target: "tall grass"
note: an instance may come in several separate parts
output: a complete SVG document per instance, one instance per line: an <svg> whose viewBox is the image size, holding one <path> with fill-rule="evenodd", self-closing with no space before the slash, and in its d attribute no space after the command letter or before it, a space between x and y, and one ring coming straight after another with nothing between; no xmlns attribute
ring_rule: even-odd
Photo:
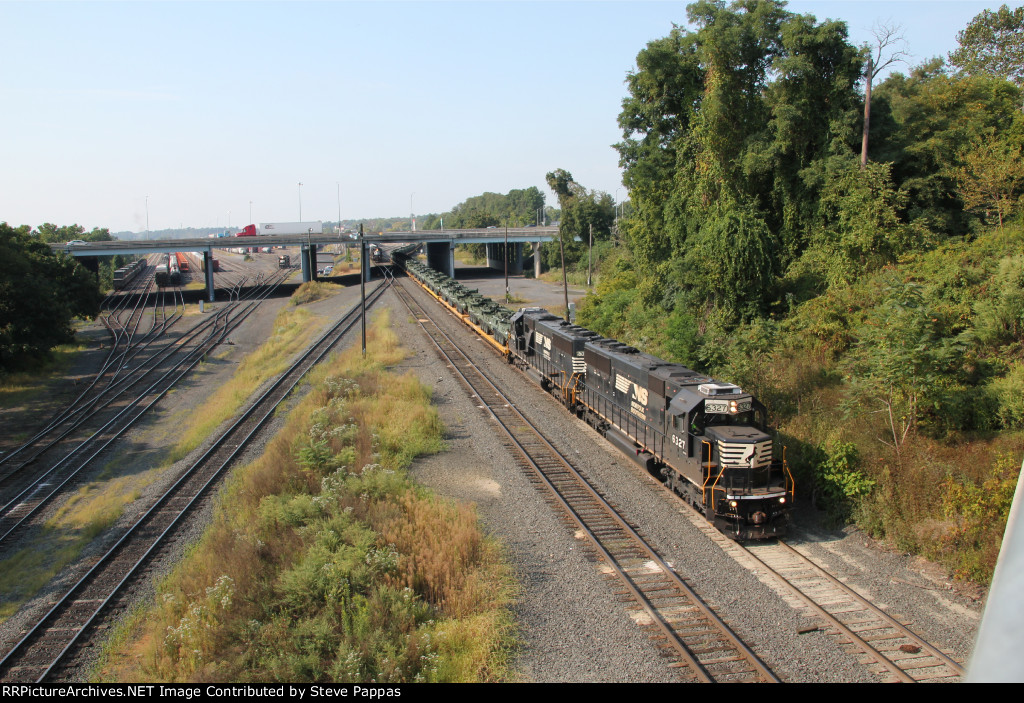
<svg viewBox="0 0 1024 703"><path fill-rule="evenodd" d="M239 411L255 390L268 380L283 372L294 355L308 346L320 326L313 315L306 308L285 308L280 311L275 320L272 335L261 347L244 358L230 381L221 385L198 410L186 412L180 422L180 439L171 450L168 461L174 463L185 456L202 442L216 427Z"/></svg>
<svg viewBox="0 0 1024 703"><path fill-rule="evenodd" d="M131 624L131 636L120 635L95 678L109 680L200 681L341 681L345 682L480 681L502 678L511 634L511 582L495 544L481 536L473 510L436 498L410 481L404 469L418 453L440 450L443 427L429 402L430 392L411 375L397 376L384 370L404 355L384 316L369 331L366 358L356 348L333 358L312 374L310 391L295 407L260 459L236 471L218 506L214 522L187 559L159 586L156 606Z"/></svg>
<svg viewBox="0 0 1024 703"><path fill-rule="evenodd" d="M306 346L319 327L314 316L305 309L285 308L276 317L272 336L262 347L245 358L231 381L223 385L199 408L182 414L177 425L181 430L181 438L161 464L141 473L118 477L117 460L105 467L97 479L84 486L47 522L25 548L0 562L0 621L9 617L62 569L77 558L85 547L120 518L126 505L137 499L143 489L158 479L163 472L197 446L222 422L237 413L254 390L267 380L283 371L292 355ZM79 349L70 345L56 350L55 363L62 364ZM30 389L41 383L39 377L25 376L20 382Z"/></svg>

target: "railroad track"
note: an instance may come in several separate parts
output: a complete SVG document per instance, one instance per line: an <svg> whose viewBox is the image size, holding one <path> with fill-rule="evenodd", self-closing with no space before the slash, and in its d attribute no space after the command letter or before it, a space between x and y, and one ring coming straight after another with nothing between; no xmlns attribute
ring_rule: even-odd
<svg viewBox="0 0 1024 703"><path fill-rule="evenodd" d="M232 466L261 430L274 416L276 410L303 378L360 319L361 307L357 304L306 350L212 445L175 483L117 542L109 551L76 576L75 585L58 598L49 611L0 658L0 678L6 682L44 681L56 678L107 615L124 606L124 595L130 586L146 577L145 568L173 538L176 529L209 490ZM391 285L388 278L367 295L367 306L371 305Z"/></svg>
<svg viewBox="0 0 1024 703"><path fill-rule="evenodd" d="M633 618L649 633L663 655L673 660L673 666L684 670L697 681L778 682L777 677L699 597L684 581L545 438L535 426L514 408L512 403L458 347L454 340L442 331L418 302L404 287L404 281L394 288L442 356L503 431L503 441L522 468L549 492L549 500L560 507L570 523L586 535L594 551L620 585L618 595L627 597L637 611Z"/></svg>
<svg viewBox="0 0 1024 703"><path fill-rule="evenodd" d="M9 470L0 480L6 496L0 505L0 546L10 544L28 527L44 507L61 495L65 495L83 481L84 470L159 401L232 330L254 311L261 301L275 289L280 280L275 280L257 297L238 309L227 305L179 341L195 343L190 349L189 344L173 344L148 368L107 388L117 390L107 402L93 409L86 415L69 420L67 425L51 427L51 434L37 451ZM22 477L43 456L62 447L62 441L101 411L119 402L118 406L109 408L115 414L104 421L101 427L85 438L74 443L64 455L54 459L48 467ZM154 372L161 374L134 398L122 401L130 389Z"/></svg>
<svg viewBox="0 0 1024 703"><path fill-rule="evenodd" d="M789 544L782 540L742 544L734 542L709 526L702 516L691 510L685 512L691 522L740 563L758 572L759 578L773 588L794 608L807 610L824 622L824 630L836 636L845 648L858 656L864 665L883 682L959 682L964 673L960 664L915 633L905 624L886 613Z"/></svg>

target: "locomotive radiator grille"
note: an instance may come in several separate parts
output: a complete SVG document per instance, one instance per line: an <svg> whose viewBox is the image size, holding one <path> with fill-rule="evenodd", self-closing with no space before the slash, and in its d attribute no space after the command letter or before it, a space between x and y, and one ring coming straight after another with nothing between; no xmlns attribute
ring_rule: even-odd
<svg viewBox="0 0 1024 703"><path fill-rule="evenodd" d="M770 439L757 443L735 443L719 441L718 446L719 458L723 467L732 468L762 468L770 465L772 458L772 443Z"/></svg>

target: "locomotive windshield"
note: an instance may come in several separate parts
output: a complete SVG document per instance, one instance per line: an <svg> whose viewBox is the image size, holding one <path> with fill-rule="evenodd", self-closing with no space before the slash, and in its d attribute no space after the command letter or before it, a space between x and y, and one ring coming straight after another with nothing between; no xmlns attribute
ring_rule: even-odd
<svg viewBox="0 0 1024 703"><path fill-rule="evenodd" d="M764 408L758 408L735 414L713 413L705 413L699 410L690 413L689 433L699 436L703 435L707 426L751 426L763 431L766 427L766 420Z"/></svg>

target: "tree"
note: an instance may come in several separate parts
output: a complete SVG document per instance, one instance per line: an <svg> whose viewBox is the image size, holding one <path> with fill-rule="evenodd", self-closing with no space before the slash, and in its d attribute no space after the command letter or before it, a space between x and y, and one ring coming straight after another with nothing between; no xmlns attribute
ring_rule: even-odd
<svg viewBox="0 0 1024 703"><path fill-rule="evenodd" d="M851 408L883 413L886 420L888 438L879 439L894 450L898 463L907 439L916 431L923 416L940 408L945 400L946 387L954 377L953 368L964 347L960 341L945 334L938 314L927 305L920 285L899 280L894 277L890 280L884 302L874 309L863 325L858 328L858 342L845 363L851 392L848 400Z"/></svg>
<svg viewBox="0 0 1024 703"><path fill-rule="evenodd" d="M50 349L59 344L70 342L74 336L70 321L75 317L93 317L98 314L101 297L93 275L71 257L56 253L27 227L13 228L0 221L0 370L7 371L28 366L45 357Z"/></svg>
<svg viewBox="0 0 1024 703"><path fill-rule="evenodd" d="M595 242L610 239L615 216L615 206L611 196L601 191L591 191L574 181L571 173L562 168L546 174L546 182L559 199L561 214L559 230L562 247L565 253L565 265L570 266L585 258L591 231ZM560 249L552 242L544 247L545 260L550 267L562 266Z"/></svg>
<svg viewBox="0 0 1024 703"><path fill-rule="evenodd" d="M844 168L831 174L820 201L820 219L814 231L811 245L794 268L793 273L799 275L805 272L822 277L828 286L851 284L864 275L895 262L901 254L930 247L933 241L926 229L901 222L899 213L906 196L893 187L889 164L869 163L861 171L849 161Z"/></svg>
<svg viewBox="0 0 1024 703"><path fill-rule="evenodd" d="M1023 91L1011 82L987 76L951 76L946 70L940 58L913 68L909 75L891 74L875 93L872 123L872 149L876 162L891 162L893 182L908 197L900 215L907 221L920 224L939 234L961 236L971 233L974 218L966 212L959 196L955 173L963 164L964 150L979 141L1024 133L1024 116L1020 109Z"/></svg>
<svg viewBox="0 0 1024 703"><path fill-rule="evenodd" d="M723 241L753 233L773 251L769 272L780 272L807 247L807 233L817 216L817 200L826 181L825 161L854 154L860 100L855 87L862 74L860 52L848 42L845 24L785 12L784 2L744 0L730 3L704 0L686 8L693 30L674 28L669 37L649 43L637 57L637 70L626 80L630 91L619 117L624 139L617 146L634 214L622 227L625 241L648 279L641 287L647 304L673 297L705 310L721 309L722 291L712 291L685 273L695 250L708 251L708 240ZM737 302L726 306L735 314L749 315L751 302L766 307L774 288L770 273L759 271L734 280L767 285L767 289L734 291L724 296ZM691 292L705 290L714 297L703 301L671 292L688 287ZM725 219L720 228L711 221L720 217ZM715 273L732 280L732 272Z"/></svg>
<svg viewBox="0 0 1024 703"><path fill-rule="evenodd" d="M960 48L949 54L949 62L963 74L972 76L983 75L1004 78L1024 87L1024 6L1011 10L1004 4L995 12L986 9L972 20L965 29L958 33L957 38Z"/></svg>
<svg viewBox="0 0 1024 703"><path fill-rule="evenodd" d="M1005 216L1009 214L1018 200L1024 180L1024 162L1020 149L993 136L977 143L964 155L963 165L954 171L959 193L966 209L989 214L995 210L1001 231Z"/></svg>
<svg viewBox="0 0 1024 703"><path fill-rule="evenodd" d="M897 25L876 24L872 32L875 40L874 46L864 46L864 51L867 55L867 62L865 74L866 81L864 107L864 117L862 133L861 164L862 169L866 168L868 151L872 84L874 79L880 72L894 63L902 61L909 55L904 50L895 48L898 45L903 45L905 41L901 33L902 29Z"/></svg>

